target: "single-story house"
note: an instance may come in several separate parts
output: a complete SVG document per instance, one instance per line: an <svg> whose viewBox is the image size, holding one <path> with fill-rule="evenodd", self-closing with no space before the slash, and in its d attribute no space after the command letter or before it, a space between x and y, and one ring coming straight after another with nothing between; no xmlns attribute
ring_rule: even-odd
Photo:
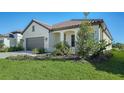
<svg viewBox="0 0 124 93"><path fill-rule="evenodd" d="M23 36L22 35L22 31L15 31L8 33L4 35L1 35L0 38L0 43L4 44L5 47L13 47L18 46L21 42Z"/></svg>
<svg viewBox="0 0 124 93"><path fill-rule="evenodd" d="M92 24L93 25L95 38L98 40L105 40L109 43L113 42L112 41L112 36L107 27L103 19L73 19L71 20L70 20L58 23L51 26L40 22L36 20L32 20L27 26L24 30L23 33L23 45L25 50L30 50L36 48L43 48L48 52L52 52L54 49L54 45L55 45L60 42L65 41L69 44L72 50L75 51L75 47L76 45L75 41L76 41L77 32L78 32L82 21L87 20L89 20ZM112 45L111 45L107 47L107 51L108 50L112 49Z"/></svg>

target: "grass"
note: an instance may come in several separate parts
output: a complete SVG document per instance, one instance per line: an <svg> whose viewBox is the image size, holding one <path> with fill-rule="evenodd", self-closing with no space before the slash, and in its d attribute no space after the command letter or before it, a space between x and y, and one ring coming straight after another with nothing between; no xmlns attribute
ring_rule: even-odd
<svg viewBox="0 0 124 93"><path fill-rule="evenodd" d="M82 63L79 62L77 63L73 61L64 61L66 62L60 61L45 60L43 61L16 61L12 62L11 60L4 59L0 59L0 80L113 80L124 79L124 51L119 51L117 52L113 52L114 54L113 58L111 59L107 62L97 63L94 64L94 63L91 64L90 62Z"/></svg>

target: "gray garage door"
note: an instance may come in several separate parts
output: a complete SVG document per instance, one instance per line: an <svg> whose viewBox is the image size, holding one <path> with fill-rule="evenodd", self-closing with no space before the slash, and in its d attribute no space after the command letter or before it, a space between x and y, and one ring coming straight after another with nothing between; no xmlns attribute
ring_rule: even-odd
<svg viewBox="0 0 124 93"><path fill-rule="evenodd" d="M31 50L35 48L41 49L39 48L44 48L44 37L37 37L35 38L27 38L26 40L26 44L27 50Z"/></svg>

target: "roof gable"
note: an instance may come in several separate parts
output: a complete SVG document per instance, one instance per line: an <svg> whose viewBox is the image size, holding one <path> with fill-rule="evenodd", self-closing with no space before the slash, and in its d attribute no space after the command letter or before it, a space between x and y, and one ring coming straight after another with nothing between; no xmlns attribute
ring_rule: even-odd
<svg viewBox="0 0 124 93"><path fill-rule="evenodd" d="M46 24L41 23L33 19L27 26L23 31L23 33L28 29L30 25L34 22L39 25L49 30L51 30L51 26L50 26Z"/></svg>

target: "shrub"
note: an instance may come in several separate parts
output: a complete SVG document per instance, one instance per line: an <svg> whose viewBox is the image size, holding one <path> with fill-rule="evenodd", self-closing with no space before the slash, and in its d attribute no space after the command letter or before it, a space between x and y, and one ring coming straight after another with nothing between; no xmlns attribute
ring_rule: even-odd
<svg viewBox="0 0 124 93"><path fill-rule="evenodd" d="M14 49L14 47L10 47L9 49L8 47L8 52L12 52Z"/></svg>
<svg viewBox="0 0 124 93"><path fill-rule="evenodd" d="M62 55L67 55L71 54L70 46L69 46L67 42L61 42L57 44L56 43L55 48L56 49L53 53L53 55L59 55L64 56Z"/></svg>
<svg viewBox="0 0 124 93"><path fill-rule="evenodd" d="M0 52L7 52L8 50L8 48L3 45L5 44L1 43L0 44Z"/></svg>
<svg viewBox="0 0 124 93"><path fill-rule="evenodd" d="M33 49L32 48L32 53L37 54L39 54L39 52L37 48Z"/></svg>
<svg viewBox="0 0 124 93"><path fill-rule="evenodd" d="M8 48L8 52L19 51L25 50L24 49L24 48L20 46L16 47L12 47Z"/></svg>
<svg viewBox="0 0 124 93"><path fill-rule="evenodd" d="M45 50L44 49L40 49L36 48L31 51L35 54L41 54L45 52Z"/></svg>
<svg viewBox="0 0 124 93"><path fill-rule="evenodd" d="M46 51L42 48L43 49L39 49L39 53L42 54Z"/></svg>
<svg viewBox="0 0 124 93"><path fill-rule="evenodd" d="M108 59L114 56L113 55L113 54L111 50L107 51L105 51L104 54Z"/></svg>
<svg viewBox="0 0 124 93"><path fill-rule="evenodd" d="M15 50L20 51L25 49L21 46L19 46L15 48L17 49Z"/></svg>
<svg viewBox="0 0 124 93"><path fill-rule="evenodd" d="M0 48L0 52L8 52L8 48Z"/></svg>
<svg viewBox="0 0 124 93"><path fill-rule="evenodd" d="M94 62L105 62L109 60L109 59L113 57L113 54L111 50L107 51L103 51L105 52L101 53L97 56L92 57L91 60Z"/></svg>
<svg viewBox="0 0 124 93"><path fill-rule="evenodd" d="M3 48L4 46L4 44L2 43L0 43L0 48Z"/></svg>

